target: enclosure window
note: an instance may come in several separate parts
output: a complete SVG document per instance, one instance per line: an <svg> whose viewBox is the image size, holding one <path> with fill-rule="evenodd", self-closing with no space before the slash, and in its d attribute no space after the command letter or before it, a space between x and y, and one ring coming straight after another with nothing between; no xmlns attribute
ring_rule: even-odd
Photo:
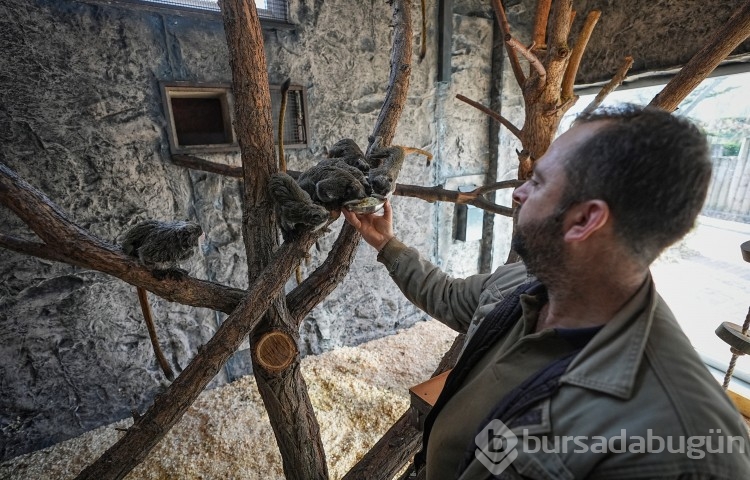
<svg viewBox="0 0 750 480"><path fill-rule="evenodd" d="M162 83L165 116L167 120L170 149L173 154L195 154L205 152L231 152L240 150L232 127L234 110L231 90L229 84L191 84L183 82ZM302 148L307 146L307 132L306 93L304 87L291 85L288 92L286 111L284 122L284 143L287 148ZM281 100L280 88L277 84L270 86L274 141L277 140L278 117Z"/></svg>
<svg viewBox="0 0 750 480"><path fill-rule="evenodd" d="M143 3L152 4L182 9L212 12L220 12L217 0L137 0ZM287 22L287 0L255 0L255 4L257 9L259 18L281 22Z"/></svg>
<svg viewBox="0 0 750 480"><path fill-rule="evenodd" d="M706 202L694 229L681 241L663 253L651 269L657 289L670 307L693 345L708 365L725 370L731 357L729 347L713 333L721 323L727 321L742 325L750 305L750 264L742 260L740 244L750 239L750 72L710 78L701 83L680 105L675 114L686 116L699 125L707 134L711 148L713 172ZM662 89L663 85L615 91L605 100L605 105L627 102L645 105ZM750 383L750 356L739 357L734 377ZM579 111L589 104L595 95L585 95L580 98L561 124L565 128ZM671 174L667 170L664 174L664 181L668 182Z"/></svg>
<svg viewBox="0 0 750 480"><path fill-rule="evenodd" d="M163 92L168 122L168 136L172 153L186 153L235 151L238 147L232 127L232 104L229 87L225 85L216 85L204 86L177 84L163 84Z"/></svg>

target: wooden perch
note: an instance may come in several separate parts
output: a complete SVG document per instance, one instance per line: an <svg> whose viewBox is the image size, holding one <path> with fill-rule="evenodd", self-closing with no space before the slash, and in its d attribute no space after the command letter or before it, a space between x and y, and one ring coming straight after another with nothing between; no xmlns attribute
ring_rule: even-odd
<svg viewBox="0 0 750 480"><path fill-rule="evenodd" d="M603 87L592 102L581 112L585 114L590 113L596 109L612 91L614 91L624 80L633 63L633 56L626 56L623 61L623 62L611 80Z"/></svg>
<svg viewBox="0 0 750 480"><path fill-rule="evenodd" d="M544 85L547 74L546 69L536 55L532 53L533 45L529 50L516 39L511 37L506 40L506 44L519 53L528 60L533 70L536 71L540 80L540 85Z"/></svg>
<svg viewBox="0 0 750 480"><path fill-rule="evenodd" d="M670 112L674 111L687 96L692 91L736 48L750 35L750 1L745 1L743 5L737 10L733 14L723 27L712 35L707 42L667 84L661 92L656 95L649 105L663 109Z"/></svg>
<svg viewBox="0 0 750 480"><path fill-rule="evenodd" d="M133 425L124 435L97 460L83 471L77 478L96 480L122 478L145 458L151 450L179 420L206 386L210 382L257 324L274 299L283 291L284 286L296 263L314 243L317 237L313 231L302 235L294 242L286 243L280 247L269 264L249 287L246 296L237 308L221 325L217 331L163 394L157 396L153 404Z"/></svg>
<svg viewBox="0 0 750 480"><path fill-rule="evenodd" d="M546 49L546 31L552 0L538 0L532 40L537 49Z"/></svg>
<svg viewBox="0 0 750 480"><path fill-rule="evenodd" d="M521 67L518 56L515 51L506 41L511 38L509 23L503 6L501 0L492 0L493 9L497 20L503 34L505 42L505 47L514 75L519 86L523 87L526 81L526 78Z"/></svg>
<svg viewBox="0 0 750 480"><path fill-rule="evenodd" d="M244 291L185 276L179 279L157 278L134 258L126 255L120 248L96 237L70 220L65 213L44 194L26 182L7 166L0 162L0 202L11 210L42 239L44 243L26 241L7 235L0 236L0 245L11 250L106 273L133 285L141 287L170 301L192 306L209 308L229 313L235 309L244 295Z"/></svg>
<svg viewBox="0 0 750 480"><path fill-rule="evenodd" d="M460 192L451 190L447 190L441 187L423 187L411 185L397 185L396 190L394 194L422 199L429 202L440 201L446 201L459 204L467 204L475 206L489 212L511 217L513 214L513 209L499 205L486 199L483 195L486 193L503 188L515 188L524 182L516 180L509 180L488 186L480 187L470 192Z"/></svg>
<svg viewBox="0 0 750 480"><path fill-rule="evenodd" d="M178 154L170 156L173 164L197 170L205 171L210 173L214 173L230 177L242 178L242 167L238 167L212 162L192 155Z"/></svg>
<svg viewBox="0 0 750 480"><path fill-rule="evenodd" d="M590 39L592 33L601 15L601 11L595 10L589 13L579 34L574 47L573 47L569 61L565 71L561 88L561 99L563 102L573 97L573 89L576 76L579 69L581 59Z"/></svg>
<svg viewBox="0 0 750 480"><path fill-rule="evenodd" d="M494 119L500 123L504 126L515 136L520 140L521 138L521 131L514 125L508 120L503 117L489 108L460 94L456 94L456 98L476 108Z"/></svg>

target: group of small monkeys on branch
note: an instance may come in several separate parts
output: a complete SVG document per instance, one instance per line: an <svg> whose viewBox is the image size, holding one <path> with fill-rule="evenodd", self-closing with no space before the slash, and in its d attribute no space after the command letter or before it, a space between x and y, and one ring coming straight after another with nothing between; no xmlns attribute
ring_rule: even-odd
<svg viewBox="0 0 750 480"><path fill-rule="evenodd" d="M374 194L384 197L395 190L395 179L401 168L406 153L417 152L430 155L420 150L401 146L381 147L379 139L375 139L370 155L366 156L352 139L342 139L329 149L328 156L306 171L301 173L296 180L283 171L272 175L269 181L269 192L274 202L275 210L285 240L291 239L298 228L318 229L327 224L332 217L331 212L340 210L346 202L364 199ZM178 278L186 273L178 268L179 263L193 256L204 233L198 223L190 221L166 222L146 219L123 234L122 249L125 254L136 258L157 277L169 276ZM138 287L139 296L153 346L158 360L167 377L172 380L173 373L159 347L145 289Z"/></svg>
<svg viewBox="0 0 750 480"><path fill-rule="evenodd" d="M272 175L269 182L269 192L274 201L275 208L285 240L298 228L308 228L317 229L325 225L331 218L331 212L339 210L348 202L364 199L374 194L383 197L390 194L395 188L395 179L401 168L406 153L416 150L399 146L381 147L379 138L374 141L370 156L366 156L353 139L342 139L331 147L326 158L299 175L296 181L283 171Z"/></svg>

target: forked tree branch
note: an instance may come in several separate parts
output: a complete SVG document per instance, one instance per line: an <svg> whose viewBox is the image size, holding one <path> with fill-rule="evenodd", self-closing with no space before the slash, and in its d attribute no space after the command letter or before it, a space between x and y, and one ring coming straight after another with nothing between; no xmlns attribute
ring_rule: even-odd
<svg viewBox="0 0 750 480"><path fill-rule="evenodd" d="M601 11L594 10L589 13L579 34L574 47L573 47L569 61L565 71L561 88L561 99L563 102L573 97L573 90L575 79L579 69L581 59L592 34L593 30L601 15Z"/></svg>
<svg viewBox="0 0 750 480"><path fill-rule="evenodd" d="M549 13L550 12L552 0L538 0L532 40L538 50L546 48L546 31Z"/></svg>
<svg viewBox="0 0 750 480"><path fill-rule="evenodd" d="M612 91L614 91L624 80L633 63L633 56L626 56L623 60L623 62L611 80L603 87L592 101L582 112L584 114L590 113L596 109Z"/></svg>
<svg viewBox="0 0 750 480"><path fill-rule="evenodd" d="M451 190L447 190L441 187L424 187L409 185L398 185L394 193L403 196L418 198L429 202L440 201L444 201L459 204L467 204L475 206L488 212L510 217L513 215L513 209L499 205L486 199L482 194L488 191L480 192L478 188L471 192L460 192ZM511 188L523 183L516 180L507 181L507 184L493 189L507 188Z"/></svg>
<svg viewBox="0 0 750 480"><path fill-rule="evenodd" d="M540 80L540 86L545 84L547 73L545 68L537 56L531 51L534 47L533 44L529 50L516 39L512 37L506 39L506 44L519 53L529 61L531 68L536 71Z"/></svg>
<svg viewBox="0 0 750 480"><path fill-rule="evenodd" d="M501 0L492 0L493 9L497 20L503 34L505 42L505 49L518 85L523 88L526 81L526 77L521 67L519 59L514 49L508 45L507 40L511 38L510 28L504 8L502 4Z"/></svg>
<svg viewBox="0 0 750 480"><path fill-rule="evenodd" d="M674 111L684 99L702 81L738 46L750 35L750 1L745 1L743 5L738 9L722 27L711 36L707 42L667 84L661 92L656 95L649 105L663 109L670 112Z"/></svg>
<svg viewBox="0 0 750 480"><path fill-rule="evenodd" d="M520 140L521 138L521 131L508 120L489 108L460 94L456 94L456 98L476 108L496 120L504 126L515 136Z"/></svg>
<svg viewBox="0 0 750 480"><path fill-rule="evenodd" d="M70 220L64 212L45 195L19 177L15 171L0 162L0 202L11 210L42 239L44 243L31 242L7 235L0 236L0 246L19 252L102 272L118 278L135 286L144 288L169 301L197 307L205 307L231 314L244 295L244 291L185 276L178 279L166 278L157 278L134 258L125 254L119 246L108 243L96 237Z"/></svg>

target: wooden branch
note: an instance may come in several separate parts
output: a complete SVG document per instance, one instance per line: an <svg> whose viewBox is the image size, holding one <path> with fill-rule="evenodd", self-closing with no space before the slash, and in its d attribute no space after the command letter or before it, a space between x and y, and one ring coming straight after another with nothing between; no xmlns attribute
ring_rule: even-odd
<svg viewBox="0 0 750 480"><path fill-rule="evenodd" d="M43 259L66 263L67 257L59 252L57 249L48 247L47 244L29 241L10 235L0 233L0 246L9 250Z"/></svg>
<svg viewBox="0 0 750 480"><path fill-rule="evenodd" d="M517 180L506 180L498 182L492 184L480 186L472 192L478 195L484 195L488 193L502 189L511 188L516 188L522 185L525 181Z"/></svg>
<svg viewBox="0 0 750 480"><path fill-rule="evenodd" d="M738 46L750 35L750 1L745 1L743 5L738 9L722 27L712 35L706 43L651 101L649 105L663 109L670 112L674 111L689 93L702 81Z"/></svg>
<svg viewBox="0 0 750 480"><path fill-rule="evenodd" d="M420 450L422 434L413 424L411 412L407 410L395 423L354 467L344 476L341 480L358 480L362 479L375 480L391 480L412 458ZM454 367L464 344L465 334L458 334L451 347L442 358L437 369L433 372L432 377L440 374Z"/></svg>
<svg viewBox="0 0 750 480"><path fill-rule="evenodd" d="M542 49L546 48L546 31L552 0L538 0L533 33L533 37L532 39L537 48Z"/></svg>
<svg viewBox="0 0 750 480"><path fill-rule="evenodd" d="M515 136L520 140L521 138L521 131L508 120L503 117L489 108L460 94L456 94L456 98L476 108L494 119L504 126Z"/></svg>
<svg viewBox="0 0 750 480"><path fill-rule="evenodd" d="M396 188L394 195L418 198L429 202L442 201L460 204L467 204L472 205L489 212L510 217L513 215L513 209L499 205L486 199L475 191L469 192L461 192L445 189L441 187L426 187L411 185L405 185L399 184Z"/></svg>
<svg viewBox="0 0 750 480"><path fill-rule="evenodd" d="M563 78L561 90L562 91L561 98L563 102L573 97L573 89L576 77L584 51L590 39L592 33L601 15L601 11L594 10L589 13L579 34L575 45L572 50L570 58Z"/></svg>
<svg viewBox="0 0 750 480"><path fill-rule="evenodd" d="M531 66L537 73L539 77L541 86L543 85L546 79L547 74L545 68L537 56L524 46L516 39L511 37L506 40L506 44L510 46L528 60Z"/></svg>
<svg viewBox="0 0 750 480"><path fill-rule="evenodd" d="M381 138L381 146L388 146L392 143L396 128L405 104L410 80L412 49L412 34L410 8L410 2L402 0L397 0L392 2L393 8L393 15L392 24L394 28L392 49L391 47L389 81L384 102L373 130L372 138Z"/></svg>
<svg viewBox="0 0 750 480"><path fill-rule="evenodd" d="M505 47L514 75L519 86L523 88L526 82L526 78L521 67L519 59L514 49L508 45L507 41L511 38L509 22L508 22L505 10L500 0L492 0L493 9L497 20L503 34L505 42Z"/></svg>
<svg viewBox="0 0 750 480"><path fill-rule="evenodd" d="M256 325L274 300L283 290L284 286L296 263L314 243L317 236L314 231L302 234L295 242L286 243L280 247L269 264L249 287L247 294L235 311L223 322L215 334L203 347L163 394L157 396L153 404L127 431L123 436L98 459L81 473L77 478L95 480L122 478L144 459L153 448L180 419L206 386L211 381Z"/></svg>
<svg viewBox="0 0 750 480"><path fill-rule="evenodd" d="M144 288L170 301L192 306L209 308L229 313L235 309L244 295L244 291L185 276L179 279L157 278L134 258L124 254L119 246L110 244L94 236L71 221L62 210L45 195L22 179L6 165L0 163L0 202L11 210L33 230L46 243L42 244L22 241L7 235L3 236L2 245L12 250L109 274L135 286Z"/></svg>
<svg viewBox="0 0 750 480"><path fill-rule="evenodd" d="M406 0L394 0L393 8L394 39L391 52L391 69L386 97L372 135L373 139L380 137L382 146L390 144L405 104L411 69L410 65L412 36L410 14L410 3ZM299 324L312 309L332 292L348 272L361 236L349 224L345 224L323 264L287 296L287 303L291 317Z"/></svg>
<svg viewBox="0 0 750 480"><path fill-rule="evenodd" d="M584 114L590 113L596 109L612 91L614 91L624 80L633 63L633 56L626 56L614 76L599 92L594 99L582 112Z"/></svg>
<svg viewBox="0 0 750 480"><path fill-rule="evenodd" d="M332 292L348 274L361 236L351 225L345 222L339 235L323 263L310 275L287 295L287 303L290 315L294 322L299 326L309 312Z"/></svg>
<svg viewBox="0 0 750 480"><path fill-rule="evenodd" d="M153 320L153 314L148 300L147 291L141 287L136 287L137 295L148 331L149 336L156 359L167 379L171 381L174 380L174 373L160 346L155 324Z"/></svg>
<svg viewBox="0 0 750 480"><path fill-rule="evenodd" d="M187 168L209 172L236 178L242 178L242 168L209 161L192 155L178 154L170 156L173 164Z"/></svg>
<svg viewBox="0 0 750 480"><path fill-rule="evenodd" d="M558 50L564 46L567 50L567 41L570 31L570 21L573 15L572 0L555 0L551 12L552 19L551 21L550 34L547 44L547 55L545 65L549 66L549 61L562 56ZM567 57L567 53L563 56Z"/></svg>

